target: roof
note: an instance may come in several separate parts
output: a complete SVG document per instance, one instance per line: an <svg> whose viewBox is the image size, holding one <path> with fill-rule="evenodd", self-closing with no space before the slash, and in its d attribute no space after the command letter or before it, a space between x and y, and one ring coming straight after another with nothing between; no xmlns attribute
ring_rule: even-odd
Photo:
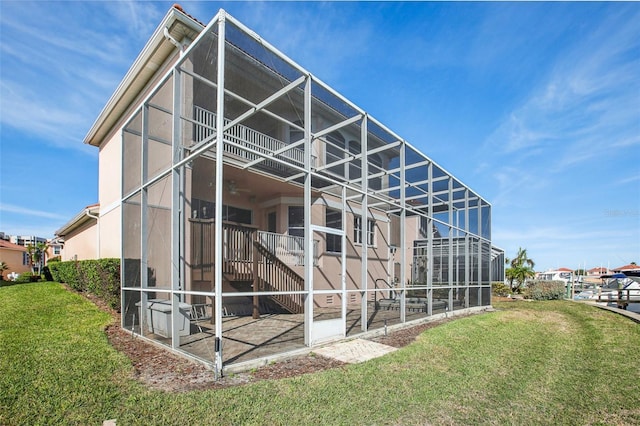
<svg viewBox="0 0 640 426"><path fill-rule="evenodd" d="M93 221L97 222L96 216L99 216L99 204L94 204L87 206L83 209L67 223L57 230L55 232L56 237L63 237L71 232L76 229L89 222Z"/></svg>
<svg viewBox="0 0 640 426"><path fill-rule="evenodd" d="M630 264L615 268L612 269L614 272L621 271L634 270L632 271L639 270L640 270L640 266L639 266L636 264Z"/></svg>
<svg viewBox="0 0 640 426"><path fill-rule="evenodd" d="M178 41L195 39L205 26L194 18L184 12L180 5L175 4L169 10L166 15L136 59L84 138L84 143L98 147L155 75L158 70L166 62L168 58L176 53L178 49L172 42L165 37L164 32L166 28L170 36Z"/></svg>
<svg viewBox="0 0 640 426"><path fill-rule="evenodd" d="M19 251L26 251L26 247L16 244L10 242L5 240L0 240L0 249L5 249Z"/></svg>

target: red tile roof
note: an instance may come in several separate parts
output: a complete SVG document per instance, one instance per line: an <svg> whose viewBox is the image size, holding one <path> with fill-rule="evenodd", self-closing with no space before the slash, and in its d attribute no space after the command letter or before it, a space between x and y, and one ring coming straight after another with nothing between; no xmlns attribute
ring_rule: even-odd
<svg viewBox="0 0 640 426"><path fill-rule="evenodd" d="M628 264L617 268L613 268L613 271L636 270L640 270L640 266L632 264Z"/></svg>
<svg viewBox="0 0 640 426"><path fill-rule="evenodd" d="M201 21L189 14L184 10L180 4L176 3L172 5L172 9L173 8L179 11L190 18L202 25L204 27L206 27L206 24L201 22Z"/></svg>
<svg viewBox="0 0 640 426"><path fill-rule="evenodd" d="M9 242L10 241L2 240L0 238L0 248L4 249L17 250L22 251L26 251L26 248L23 246Z"/></svg>

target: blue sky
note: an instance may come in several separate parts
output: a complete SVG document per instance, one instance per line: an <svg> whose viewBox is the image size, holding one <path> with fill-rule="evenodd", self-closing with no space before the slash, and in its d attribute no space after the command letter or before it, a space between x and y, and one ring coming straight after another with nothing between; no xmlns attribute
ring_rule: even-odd
<svg viewBox="0 0 640 426"><path fill-rule="evenodd" d="M436 161L493 204L493 242L510 256L523 246L536 262L536 268L617 266L640 261L640 3L576 3L268 2L183 2L184 10L206 24L221 7ZM0 232L49 237L84 207L97 201L97 149L83 144L85 134L128 69L173 2L94 1L34 2L0 0Z"/></svg>

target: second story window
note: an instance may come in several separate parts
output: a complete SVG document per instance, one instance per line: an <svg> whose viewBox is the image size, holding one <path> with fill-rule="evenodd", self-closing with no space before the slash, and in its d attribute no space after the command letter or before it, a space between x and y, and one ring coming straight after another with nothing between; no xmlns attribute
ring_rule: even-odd
<svg viewBox="0 0 640 426"><path fill-rule="evenodd" d="M329 165L345 158L345 147L346 143L344 138L339 132L332 132L326 136L327 141L326 146L326 152L325 163ZM328 172L332 173L341 177L345 177L345 163L342 163L335 166L327 168Z"/></svg>
<svg viewBox="0 0 640 426"><path fill-rule="evenodd" d="M288 235L293 236L304 237L304 207L300 206L289 206L288 211Z"/></svg>
<svg viewBox="0 0 640 426"><path fill-rule="evenodd" d="M326 223L326 227L338 229L342 229L342 213L338 210L327 209L325 219ZM341 236L332 234L326 234L326 251L332 253L342 253L342 241Z"/></svg>
<svg viewBox="0 0 640 426"><path fill-rule="evenodd" d="M354 242L357 244L362 244L362 216L354 216ZM372 219L368 219L366 233L367 243L369 246L373 246L375 241L375 223Z"/></svg>

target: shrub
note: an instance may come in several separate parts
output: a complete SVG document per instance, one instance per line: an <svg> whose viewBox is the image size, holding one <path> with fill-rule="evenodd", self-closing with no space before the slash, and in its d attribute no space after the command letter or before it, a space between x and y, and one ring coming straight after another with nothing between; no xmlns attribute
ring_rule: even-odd
<svg viewBox="0 0 640 426"><path fill-rule="evenodd" d="M36 282L40 280L40 276L36 274L34 274L30 272L26 272L19 274L15 281L14 282L18 284L23 283Z"/></svg>
<svg viewBox="0 0 640 426"><path fill-rule="evenodd" d="M559 300L564 298L566 290L566 286L564 282L560 281L529 281L523 295L526 299L541 300Z"/></svg>
<svg viewBox="0 0 640 426"><path fill-rule="evenodd" d="M94 294L105 302L111 307L120 311L120 259L107 258L109 259L85 260L77 261L55 262L49 265L49 269L54 280L65 283L75 290L82 292L88 292Z"/></svg>
<svg viewBox="0 0 640 426"><path fill-rule="evenodd" d="M511 290L509 286L503 282L493 282L491 285L493 295L496 296L500 296L505 297L511 294Z"/></svg>

